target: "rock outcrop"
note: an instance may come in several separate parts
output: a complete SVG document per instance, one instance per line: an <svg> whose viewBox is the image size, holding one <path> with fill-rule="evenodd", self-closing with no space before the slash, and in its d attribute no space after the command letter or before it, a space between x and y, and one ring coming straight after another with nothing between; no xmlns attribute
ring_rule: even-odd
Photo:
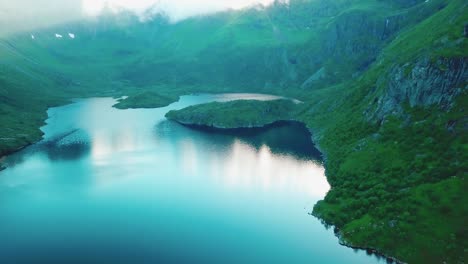
<svg viewBox="0 0 468 264"><path fill-rule="evenodd" d="M379 98L375 98L374 103L378 104L373 115L369 115L368 118L379 120L390 114L403 114L403 104L408 103L410 107L425 107L435 105L439 106L443 110L448 110L453 105L455 97L468 89L468 58L440 58L436 60L432 60L428 58L423 58L412 64L409 63L391 68L386 76L382 76L378 83L384 83L384 90L383 95Z"/></svg>
<svg viewBox="0 0 468 264"><path fill-rule="evenodd" d="M294 115L298 109L298 103L288 99L281 99L269 101L245 100L239 100L227 102L215 102L191 106L180 110L171 111L166 114L166 118L187 126L204 127L219 129L259 128L267 126L279 121L288 121L293 120Z"/></svg>

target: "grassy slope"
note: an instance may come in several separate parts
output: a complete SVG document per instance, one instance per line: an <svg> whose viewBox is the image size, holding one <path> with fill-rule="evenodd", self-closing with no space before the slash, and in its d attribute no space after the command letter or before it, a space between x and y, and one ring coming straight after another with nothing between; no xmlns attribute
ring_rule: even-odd
<svg viewBox="0 0 468 264"><path fill-rule="evenodd" d="M448 6L433 16L405 32L387 46L374 64L359 80L309 92L306 104L310 107L298 117L316 132L316 138L327 157L327 176L333 188L324 200L315 205L314 214L326 222L337 227L343 243L351 246L376 249L380 252L411 263L460 263L465 257L466 245L467 197L463 193L466 188L467 153L467 139L464 118L468 100L465 94L460 95L449 112L442 111L438 106L411 108L407 105L404 116L388 116L381 126L363 114L369 107L370 99L385 92L387 85L378 80L386 75L391 67L413 62L422 57L440 58L467 57L466 41L463 37L463 27L466 20L465 7L462 1L447 1ZM208 120L212 121L227 114L214 110ZM458 124L453 131L447 130L447 124L452 121ZM198 109L185 109L191 114L196 113Z"/></svg>
<svg viewBox="0 0 468 264"><path fill-rule="evenodd" d="M181 110L171 111L166 114L166 118L188 125L196 125L227 129L257 127L262 127L278 121L286 121L292 119L299 106L290 100L284 99L269 101L245 100L240 100L223 103L216 102L188 107Z"/></svg>
<svg viewBox="0 0 468 264"><path fill-rule="evenodd" d="M314 108L303 116L305 122L321 131L319 138L320 146L327 154L327 176L333 188L324 200L315 205L314 214L339 228L341 237L347 244L359 247L375 248L384 253L412 263L460 263L466 256L467 241L466 228L468 199L463 193L466 188L467 150L468 141L464 126L468 100L465 90L448 112L441 111L437 106L422 108L406 108L405 117L388 117L382 126L367 120L363 114L369 106L369 96L381 76L385 75L389 67L417 60L420 56L441 57L467 57L466 40L463 36L463 27L467 20L466 5L461 1L447 1L448 6L420 24L402 34L385 49L378 61L359 81L349 84L346 102L312 102L322 104L321 108ZM458 124L453 133L447 129L447 123L455 120ZM335 109L331 115L323 112L317 115L317 109L328 109ZM327 94L342 92L339 88L330 88ZM384 83L375 93L383 93L387 87ZM405 120L411 120L409 124L403 125Z"/></svg>
<svg viewBox="0 0 468 264"><path fill-rule="evenodd" d="M47 107L62 103L66 100L60 94L59 89L55 90L54 87L59 87L63 80L54 75L45 75L44 69L35 62L26 58L18 51L8 45L8 43L0 42L0 55L1 59L0 68L0 123L2 127L0 130L0 156L4 155L40 139L42 134L38 129L42 124L46 116Z"/></svg>
<svg viewBox="0 0 468 264"><path fill-rule="evenodd" d="M146 24L139 23L137 18L129 14L123 14L119 17L105 16L96 21L85 21L32 32L35 36L34 41L28 32L0 39L0 103L2 127L0 156L40 139L42 133L36 128L42 124L46 116L45 111L49 106L65 103L68 98L104 95L113 96L132 95L137 90L142 93L148 90L157 92L163 96L173 97L192 92L261 91L264 84L258 85L254 80L270 78L268 76L282 76L275 68L259 77L264 63L259 64L259 54L273 57L285 45L303 46L315 35L305 30L304 26L297 28L285 23L285 12L280 7L275 16L277 27L271 21L267 11L256 11L228 12L208 17L190 19L172 26L159 17ZM75 40L66 37L69 30L76 34ZM268 64L277 65L280 59L274 58ZM64 39L55 38L55 33L63 34ZM270 92L278 89L273 86L266 89ZM231 73L231 78L222 78L227 73ZM281 42L277 33L281 30Z"/></svg>
<svg viewBox="0 0 468 264"><path fill-rule="evenodd" d="M116 103L113 107L120 109L139 108L158 108L167 106L172 103L177 101L178 97L163 96L156 92L150 91L143 91L145 92L136 93L131 95L124 99L119 99L117 105Z"/></svg>
<svg viewBox="0 0 468 264"><path fill-rule="evenodd" d="M266 9L224 13L208 17L190 19L172 26L159 19L143 25L127 14L115 21L110 16L97 22L82 22L37 32L35 42L26 33L9 38L7 45L0 45L0 67L1 155L41 138L37 128L43 121L48 106L64 103L67 98L102 95L118 96L157 90L158 94L170 97L192 92L252 91L280 94L303 99L309 108L297 116L315 130L316 138L327 156L327 175L333 189L326 198L315 207L314 213L329 223L337 226L348 243L358 246L375 247L387 254L413 262L439 262L444 259L454 262L463 257L466 246L466 232L463 228L467 213L463 207L467 200L461 193L466 187L463 173L466 169L466 137L464 133L448 134L444 127L449 119L462 119L467 100L463 94L451 112L445 113L436 107L432 109L406 109L413 125L401 127L402 119L388 117L383 127L364 118L362 113L369 107L370 95L379 95L385 91L386 85L374 86L379 77L385 75L390 66L411 62L419 56L448 57L467 57L466 39L452 46L463 32L466 15L460 16L466 9L460 0L434 0L404 9L394 1L362 0L317 1L295 0L288 9L281 5ZM323 66L328 76L306 89L299 88L311 75ZM57 32L64 34L71 28L78 38L57 40L52 35ZM430 18L418 23L448 2L449 6ZM390 22L390 31L384 28L387 17Z"/></svg>

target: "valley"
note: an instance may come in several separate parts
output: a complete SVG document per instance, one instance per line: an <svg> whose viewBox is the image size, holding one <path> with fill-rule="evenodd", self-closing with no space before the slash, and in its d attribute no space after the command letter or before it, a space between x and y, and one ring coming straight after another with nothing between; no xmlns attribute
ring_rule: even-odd
<svg viewBox="0 0 468 264"><path fill-rule="evenodd" d="M324 156L325 173L331 188L323 199L308 208L309 212L333 229L342 244L356 248L368 249L406 263L462 263L466 259L468 199L465 193L468 152L467 124L468 52L467 40L468 4L462 0L401 1L397 0L315 0L291 0L289 5L279 1L267 7L225 11L172 23L161 13L144 22L130 12L102 15L98 18L39 29L32 33L24 32L0 37L0 156L9 155L42 139L45 133L39 129L46 123L48 108L70 104L76 98L106 97L123 98L113 106L124 109L165 107L180 100L181 96L202 93L263 93L300 100L299 104L284 100L215 102L169 112L167 117L183 124L206 125L219 128L258 127L286 120L300 121L311 131L313 141ZM67 37L67 32L73 32L75 38Z"/></svg>

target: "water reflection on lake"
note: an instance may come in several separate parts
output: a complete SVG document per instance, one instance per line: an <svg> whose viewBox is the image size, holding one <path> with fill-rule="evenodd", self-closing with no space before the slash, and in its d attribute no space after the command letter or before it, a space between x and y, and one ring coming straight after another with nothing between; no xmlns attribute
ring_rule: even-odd
<svg viewBox="0 0 468 264"><path fill-rule="evenodd" d="M275 97L248 94L185 96L178 102L162 109L118 110L111 107L116 100L108 98L99 98L80 100L71 105L50 109L43 141L7 158L8 168L0 173L0 237L9 239L0 240L0 263L205 263L377 263L376 259L339 245L336 237L316 219L308 214L317 200L322 199L329 189L320 160L320 153L314 148L307 131L301 124L283 123L268 129L227 133L196 130L166 120L163 115L170 110L215 100L252 99L270 100Z"/></svg>

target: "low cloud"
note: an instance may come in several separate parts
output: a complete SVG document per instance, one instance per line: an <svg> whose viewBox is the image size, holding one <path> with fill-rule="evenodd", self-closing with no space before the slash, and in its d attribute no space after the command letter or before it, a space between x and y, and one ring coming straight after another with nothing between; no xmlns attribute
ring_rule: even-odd
<svg viewBox="0 0 468 264"><path fill-rule="evenodd" d="M38 28L46 27L51 25L58 24L78 19L82 16L82 0L21 0L0 0L0 35L2 35L19 31L26 31Z"/></svg>
<svg viewBox="0 0 468 264"><path fill-rule="evenodd" d="M0 35L3 35L20 31L32 31L32 30L79 19L100 14L103 9L108 8L115 11L126 9L133 11L142 16L149 7L155 12L163 12L167 14L172 21L178 21L193 16L207 14L228 9L238 9L257 4L261 4L266 5L271 3L275 0L167 0L0 0Z"/></svg>
<svg viewBox="0 0 468 264"><path fill-rule="evenodd" d="M258 4L266 5L271 4L275 0L196 0L198 1L190 0L83 0L83 12L89 15L98 15L106 6L112 10L127 9L134 11L138 14L142 14L150 8L157 12L163 12L167 14L172 21L178 21L193 16L207 14L228 9L239 9Z"/></svg>

